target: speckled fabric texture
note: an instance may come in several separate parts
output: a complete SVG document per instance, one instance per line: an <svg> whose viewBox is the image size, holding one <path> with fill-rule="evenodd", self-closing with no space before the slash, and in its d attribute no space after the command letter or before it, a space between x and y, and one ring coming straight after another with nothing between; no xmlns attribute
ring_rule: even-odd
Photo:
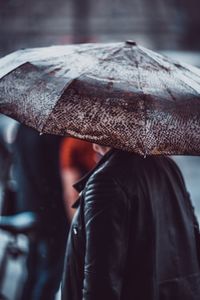
<svg viewBox="0 0 200 300"><path fill-rule="evenodd" d="M62 135L67 135L109 146L138 153L142 155L159 154L183 154L200 155L200 70L194 67L182 63L178 63L134 43L88 44L50 47L21 50L0 59L0 112L12 117L25 124L36 129L40 132Z"/></svg>

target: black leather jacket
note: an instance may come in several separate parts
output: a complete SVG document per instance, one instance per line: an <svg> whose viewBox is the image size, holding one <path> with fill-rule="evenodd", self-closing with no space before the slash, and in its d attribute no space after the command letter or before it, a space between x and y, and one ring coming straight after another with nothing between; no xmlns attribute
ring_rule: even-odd
<svg viewBox="0 0 200 300"><path fill-rule="evenodd" d="M200 244L198 224L194 215L192 206L180 172L174 162L166 157L149 157L145 158L117 150L110 150L103 158L94 171L79 182L76 187L82 193L77 203L78 207L71 227L67 249L63 282L63 300L173 300L200 300L200 279L199 248Z"/></svg>

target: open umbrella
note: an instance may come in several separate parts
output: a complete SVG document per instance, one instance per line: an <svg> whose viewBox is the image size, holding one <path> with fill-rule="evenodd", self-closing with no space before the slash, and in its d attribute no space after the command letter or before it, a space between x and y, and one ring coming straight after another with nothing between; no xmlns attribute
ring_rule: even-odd
<svg viewBox="0 0 200 300"><path fill-rule="evenodd" d="M42 133L47 133L72 136L105 145L138 153L143 155L156 154L200 154L200 72L197 68L176 62L138 45L131 40L124 43L96 44L88 44L65 46L58 46L20 50L0 59L0 112L12 117L23 123L36 129Z"/></svg>

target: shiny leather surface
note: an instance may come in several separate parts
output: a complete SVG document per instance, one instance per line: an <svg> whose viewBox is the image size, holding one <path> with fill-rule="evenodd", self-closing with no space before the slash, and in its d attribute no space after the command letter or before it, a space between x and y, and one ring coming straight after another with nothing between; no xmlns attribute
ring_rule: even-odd
<svg viewBox="0 0 200 300"><path fill-rule="evenodd" d="M71 228L68 242L63 283L63 300L182 300L200 300L200 266L199 262L200 240L198 227L191 203L180 172L174 162L166 157L144 157L115 150L107 154L92 173L76 185L79 190L83 189Z"/></svg>

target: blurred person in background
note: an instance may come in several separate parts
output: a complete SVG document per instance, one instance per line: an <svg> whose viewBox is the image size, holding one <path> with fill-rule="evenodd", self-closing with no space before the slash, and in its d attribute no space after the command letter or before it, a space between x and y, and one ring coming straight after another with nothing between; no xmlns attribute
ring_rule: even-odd
<svg viewBox="0 0 200 300"><path fill-rule="evenodd" d="M31 243L27 261L27 269L28 277L26 281L21 300L53 300L59 287L63 268L63 261L69 225L65 211L63 197L62 185L60 176L59 153L62 138L57 136L47 135L48 134L41 135L33 129L20 125L13 145L14 159L14 177L17 186L16 197L16 213L31 211L36 213L39 219L37 228L34 234L34 238Z"/></svg>
<svg viewBox="0 0 200 300"><path fill-rule="evenodd" d="M3 215L11 213L9 207L12 201L10 201L11 191L9 184L10 179L10 175L11 161L12 160L11 153L7 147L5 142L1 135L0 138L0 216Z"/></svg>
<svg viewBox="0 0 200 300"><path fill-rule="evenodd" d="M12 140L15 134L15 130L17 122L5 116L0 114L0 170L0 216L3 215L10 215L14 213L15 209L15 189L13 185L11 173L12 169L12 160L13 156L11 146Z"/></svg>
<svg viewBox="0 0 200 300"><path fill-rule="evenodd" d="M61 145L60 150L60 154L61 174L63 185L63 194L67 213L69 220L72 220L75 211L72 206L78 197L78 192L72 186L83 176L87 173L95 166L97 157L94 151L91 143L73 138L68 137L63 139Z"/></svg>
<svg viewBox="0 0 200 300"><path fill-rule="evenodd" d="M103 157L93 171L76 183L75 187L80 194L79 198L76 203L77 211L72 222L67 246L62 287L62 300L100 300L104 299L115 300L200 300L200 235L199 228L187 190L181 173L174 161L164 156L149 156L145 158L139 155L94 144L94 149Z"/></svg>

